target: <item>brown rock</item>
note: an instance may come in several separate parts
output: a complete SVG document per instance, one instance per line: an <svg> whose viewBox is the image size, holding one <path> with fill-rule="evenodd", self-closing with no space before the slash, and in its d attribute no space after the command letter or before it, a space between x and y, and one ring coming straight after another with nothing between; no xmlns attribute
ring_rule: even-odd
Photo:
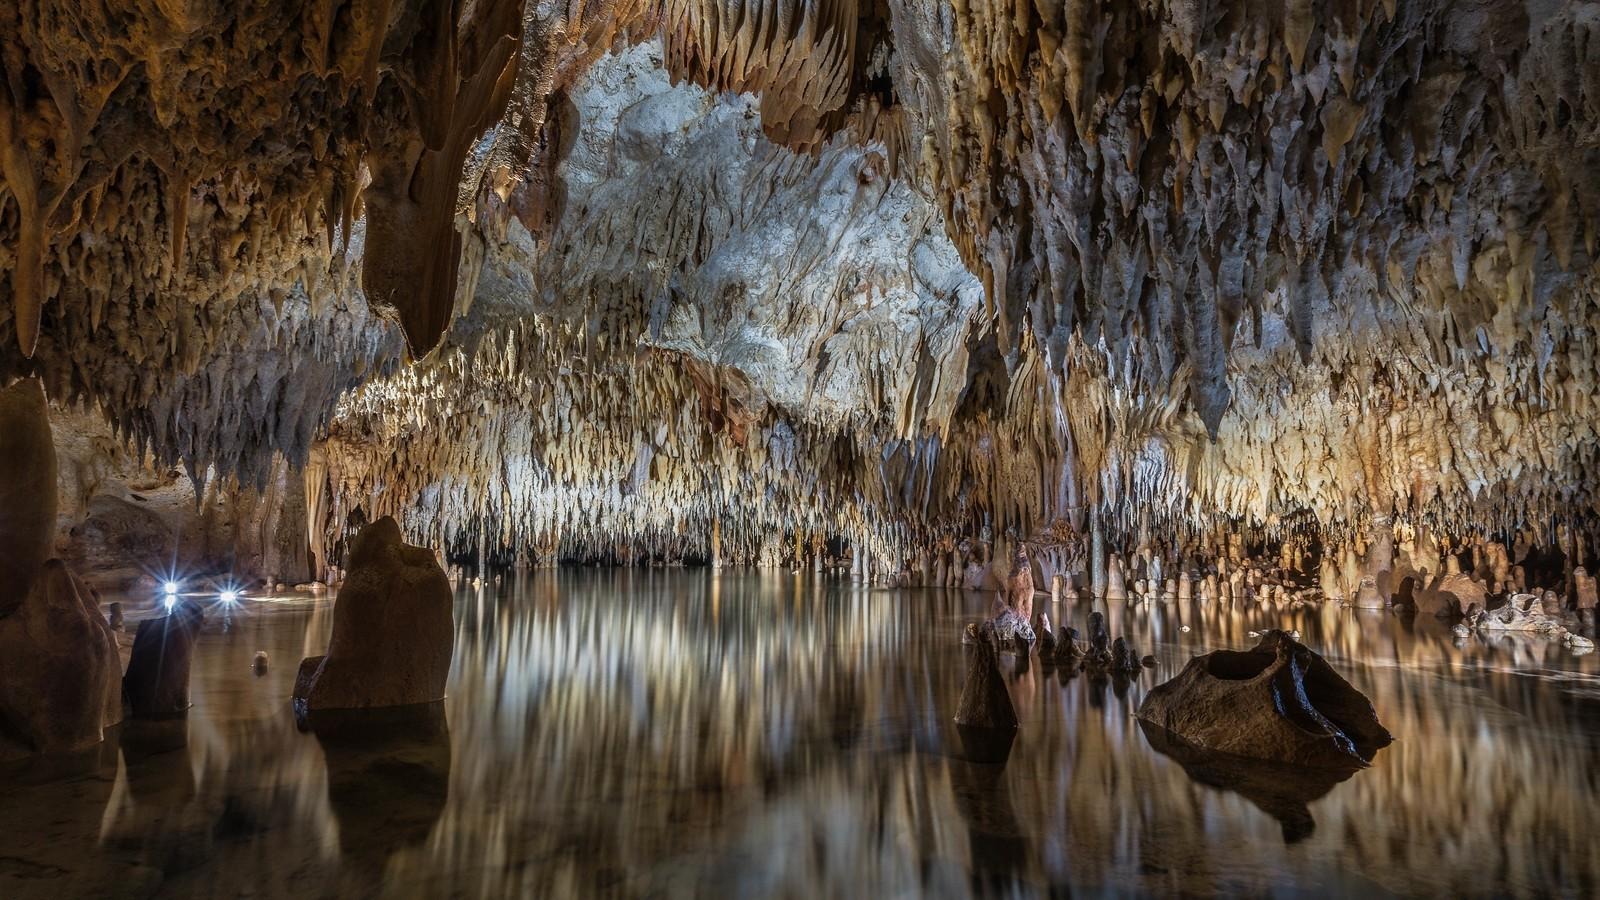
<svg viewBox="0 0 1600 900"><path fill-rule="evenodd" d="M454 643L451 586L430 549L405 545L398 524L388 516L365 527L352 543L344 585L336 598L331 636L327 656L306 658L301 664L293 695L300 710L369 708L433 702L443 699Z"/></svg>
<svg viewBox="0 0 1600 900"><path fill-rule="evenodd" d="M987 764L1003 764L1008 758L1018 727L1015 710L998 668L996 643L992 624L984 624L978 640L969 651L969 669L963 688L955 721L962 755L969 762ZM1025 666L1025 658L1020 661Z"/></svg>
<svg viewBox="0 0 1600 900"><path fill-rule="evenodd" d="M1018 722L1014 707L998 668L997 651L992 626L986 624L980 631L979 640L971 647L967 677L963 687L955 720L959 725L994 730L1016 730Z"/></svg>
<svg viewBox="0 0 1600 900"><path fill-rule="evenodd" d="M1393 740L1379 722L1368 699L1353 688L1318 655L1280 631L1268 631L1254 649L1245 652L1221 650L1193 659L1177 677L1149 691L1136 716L1161 728L1187 744L1204 750L1307 766L1365 767L1374 752Z"/></svg>
<svg viewBox="0 0 1600 900"><path fill-rule="evenodd" d="M36 573L32 589L12 613L0 619L0 759L84 749L102 740L104 728L121 721L120 661L114 634L83 586L60 560L49 560Z"/></svg>
<svg viewBox="0 0 1600 900"><path fill-rule="evenodd" d="M1006 602L1025 621L1031 621L1034 592L1034 586L1031 567L1025 546L1019 541L1012 557L1012 563L1006 587Z"/></svg>
<svg viewBox="0 0 1600 900"><path fill-rule="evenodd" d="M1597 606L1597 588L1596 577L1588 574L1584 567L1580 566L1573 569L1573 575L1575 587L1576 607L1580 610L1588 609L1593 611Z"/></svg>
<svg viewBox="0 0 1600 900"><path fill-rule="evenodd" d="M1385 600L1377 588L1375 579L1371 576L1363 576L1361 580L1352 604L1355 608L1364 609L1383 609L1387 605Z"/></svg>
<svg viewBox="0 0 1600 900"><path fill-rule="evenodd" d="M190 707L189 682L194 645L203 624L204 614L198 605L187 601L179 601L166 616L141 622L137 631L122 688L132 715L141 718L163 718L182 714Z"/></svg>
<svg viewBox="0 0 1600 900"><path fill-rule="evenodd" d="M1418 613L1439 616L1462 615L1475 604L1481 610L1486 604L1487 591L1485 586L1467 574L1443 575L1430 588L1416 592Z"/></svg>
<svg viewBox="0 0 1600 900"><path fill-rule="evenodd" d="M0 466L5 474L0 480L0 587L0 616L20 603L28 594L33 577L52 556L57 514L57 465L44 390L38 378L28 378L0 390Z"/></svg>

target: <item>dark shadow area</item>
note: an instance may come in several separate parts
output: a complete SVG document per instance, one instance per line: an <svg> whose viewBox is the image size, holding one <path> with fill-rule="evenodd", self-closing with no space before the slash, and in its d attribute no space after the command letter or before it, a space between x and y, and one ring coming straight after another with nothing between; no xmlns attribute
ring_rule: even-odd
<svg viewBox="0 0 1600 900"><path fill-rule="evenodd" d="M1139 724L1150 746L1159 753L1176 761L1190 778L1200 784L1239 794L1280 823L1285 843L1294 844L1314 834L1316 823L1307 804L1326 795L1338 784L1351 778L1360 768L1298 767L1201 750L1190 745L1156 725L1140 719Z"/></svg>

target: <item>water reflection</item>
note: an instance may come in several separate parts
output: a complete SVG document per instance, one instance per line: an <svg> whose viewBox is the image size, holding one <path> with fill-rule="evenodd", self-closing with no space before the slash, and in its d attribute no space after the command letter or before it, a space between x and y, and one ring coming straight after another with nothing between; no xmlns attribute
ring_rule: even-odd
<svg viewBox="0 0 1600 900"><path fill-rule="evenodd" d="M1107 609L1111 630L1158 657L1156 672L1117 680L1001 658L1022 725L1004 765L970 761L952 720L964 670L959 629L990 606L988 598L955 592L872 590L804 575L588 570L508 574L505 585L458 595L456 657L444 709L391 729L296 728L287 700L297 661L326 647L326 603L252 606L226 633L206 632L195 649L193 711L181 731L155 735L128 731L80 772L28 769L0 774L0 820L16 823L0 841L0 896L291 896L838 895L1279 892L1568 895L1600 894L1600 858L1589 846L1600 751L1596 656L1576 658L1545 638L1457 643L1441 623L1311 608L1234 611L1142 606ZM1307 787L1259 767L1235 771L1154 749L1132 715L1146 689L1203 651L1253 646L1249 631L1293 627L1371 699L1397 740L1351 780ZM1051 614L1083 629L1087 606ZM273 661L261 679L249 670L258 649Z"/></svg>

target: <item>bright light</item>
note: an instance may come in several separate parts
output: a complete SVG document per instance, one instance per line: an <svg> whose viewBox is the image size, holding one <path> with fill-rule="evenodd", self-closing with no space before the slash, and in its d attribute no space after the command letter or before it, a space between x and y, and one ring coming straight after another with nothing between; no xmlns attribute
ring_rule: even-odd
<svg viewBox="0 0 1600 900"><path fill-rule="evenodd" d="M174 607L177 599L175 594L167 594L164 599L165 608L170 612Z"/></svg>
<svg viewBox="0 0 1600 900"><path fill-rule="evenodd" d="M163 590L164 594L170 597L177 594L179 586L175 581L166 581L163 586Z"/></svg>
<svg viewBox="0 0 1600 900"><path fill-rule="evenodd" d="M221 602L225 604L232 604L237 602L238 598L238 593L233 590L224 590L220 595Z"/></svg>

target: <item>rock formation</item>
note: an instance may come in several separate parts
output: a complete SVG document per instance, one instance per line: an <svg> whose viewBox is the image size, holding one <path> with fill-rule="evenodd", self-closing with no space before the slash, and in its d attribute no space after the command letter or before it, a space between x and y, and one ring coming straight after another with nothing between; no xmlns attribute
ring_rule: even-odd
<svg viewBox="0 0 1600 900"><path fill-rule="evenodd" d="M878 5L626 0L552 8L523 1L95 5L28 0L0 14L0 382L37 374L57 407L85 405L160 469L182 466L200 497L219 480L283 506L283 474L304 470L303 515L324 576L353 520L393 515L429 547L466 542L505 560L530 547L590 557L707 554L731 565L797 558L841 538L877 573L901 573L929 550L980 531L1038 541L1040 572L1087 571L1103 595L1106 553L1198 537L1216 557L1215 530L1250 530L1254 547L1311 536L1324 549L1323 592L1377 606L1440 545L1483 548L1481 582L1510 584L1529 546L1594 553L1600 215L1597 23L1590 3L1295 4L1267 15L1245 3L1025 6L893 0ZM126 519L131 510L105 501L94 516ZM1143 573L1158 599L1171 573Z"/></svg>
<svg viewBox="0 0 1600 900"><path fill-rule="evenodd" d="M37 379L23 379L0 391L0 464L6 475L0 482L0 586L0 617L29 595L34 576L53 554L57 498L57 463L43 387Z"/></svg>
<svg viewBox="0 0 1600 900"><path fill-rule="evenodd" d="M1530 594L1515 594L1504 605L1492 610L1480 610L1467 617L1466 623L1469 627L1487 631L1514 631L1538 633L1559 637L1567 632L1562 619L1546 614L1538 598Z"/></svg>
<svg viewBox="0 0 1600 900"><path fill-rule="evenodd" d="M1321 657L1280 631L1271 631L1250 651L1219 650L1193 659L1177 677L1148 691L1136 715L1188 745L1204 750L1310 767L1345 768L1366 766L1375 752L1393 740L1377 719L1370 702L1337 674Z"/></svg>
<svg viewBox="0 0 1600 900"><path fill-rule="evenodd" d="M443 699L454 645L453 598L448 579L429 549L405 545L397 522L386 516L361 529L351 545L344 581L334 604L332 633L326 655L302 660L293 694L298 709L305 711L372 708L429 703Z"/></svg>
<svg viewBox="0 0 1600 900"><path fill-rule="evenodd" d="M955 718L957 732L963 755L970 762L988 764L1006 762L1019 724L1010 695L998 666L997 641L993 624L986 623L977 631L976 640L967 648L968 664Z"/></svg>
<svg viewBox="0 0 1600 900"><path fill-rule="evenodd" d="M163 616L142 621L136 633L127 669L121 683L133 717L161 718L183 715L190 707L190 674L195 644L204 621L204 613L197 603L181 599Z"/></svg>
<svg viewBox="0 0 1600 900"><path fill-rule="evenodd" d="M122 721L121 664L115 637L90 593L58 559L40 565L22 602L0 616L0 760L38 753L54 753L81 750L102 741L103 729Z"/></svg>

